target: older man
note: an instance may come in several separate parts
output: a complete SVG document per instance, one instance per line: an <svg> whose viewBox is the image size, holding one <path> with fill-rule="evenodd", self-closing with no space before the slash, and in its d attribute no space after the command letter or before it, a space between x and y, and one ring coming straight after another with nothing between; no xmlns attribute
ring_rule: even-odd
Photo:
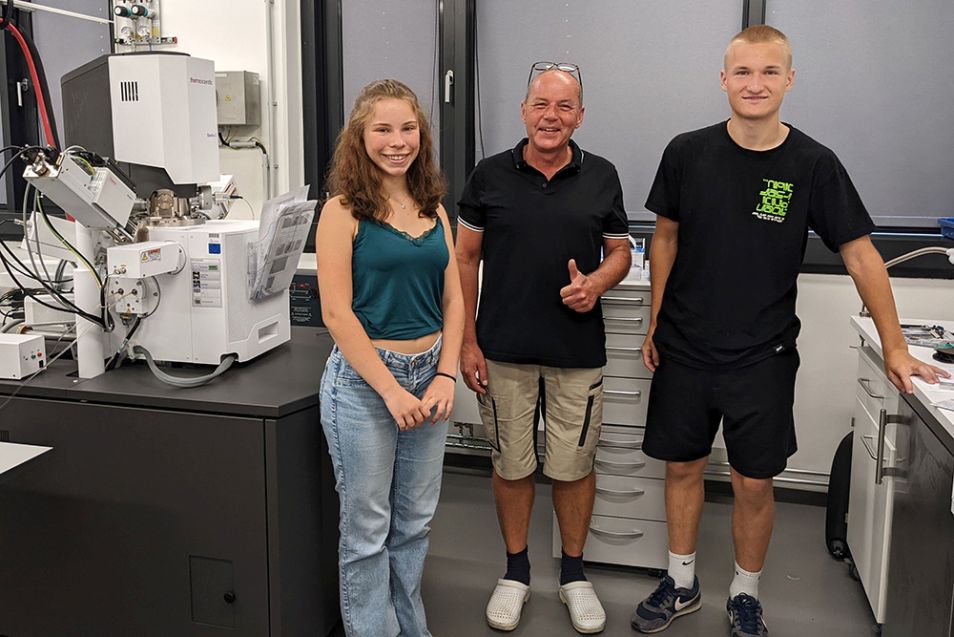
<svg viewBox="0 0 954 637"><path fill-rule="evenodd" d="M553 500L563 545L559 594L568 608L574 629L582 633L600 632L605 626L605 613L583 569L582 556L595 495L593 463L602 417L602 367L606 361L600 295L620 281L629 270L628 228L618 176L611 162L580 149L570 138L583 121L582 84L577 65L543 62L533 65L521 114L528 135L512 149L481 161L470 176L460 200L457 251L467 316L460 367L466 384L478 394L481 416L492 448L493 484L500 526L507 553L507 570L497 584L486 609L488 624L499 630L515 629L529 594L530 572L527 543L537 464L536 443L539 416L544 417L546 450L543 471L553 482ZM483 277L478 311L478 266L483 259Z"/></svg>
<svg viewBox="0 0 954 637"><path fill-rule="evenodd" d="M795 346L800 324L795 314L796 284L810 227L830 249L840 253L860 295L872 313L884 348L886 372L899 389L910 392L912 373L934 382L938 370L910 356L899 326L891 290L882 259L868 237L874 226L845 169L833 152L779 118L779 109L795 78L790 45L784 33L761 24L742 31L727 46L721 80L732 113L727 121L677 136L666 148L646 205L658 215L651 251L652 319L642 350L645 366L654 371L643 451L667 462L665 491L669 541L669 569L656 591L639 604L632 618L633 628L646 633L660 632L676 617L701 609L700 585L695 573L695 546L704 497L703 474L721 420L735 498L732 523L736 565L726 604L732 637L763 637L768 634L759 599L759 582L774 521L772 478L782 472L797 447L792 410L798 357Z"/></svg>

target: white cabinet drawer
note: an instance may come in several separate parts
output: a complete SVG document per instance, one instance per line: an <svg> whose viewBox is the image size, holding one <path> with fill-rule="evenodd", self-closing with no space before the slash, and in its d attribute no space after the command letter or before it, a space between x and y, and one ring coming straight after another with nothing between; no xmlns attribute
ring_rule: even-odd
<svg viewBox="0 0 954 637"><path fill-rule="evenodd" d="M594 515L655 520L665 522L664 480L650 478L607 475L598 473L596 477L596 492L593 513Z"/></svg>
<svg viewBox="0 0 954 637"><path fill-rule="evenodd" d="M650 568L664 569L668 567L668 540L666 522L638 520L593 515L584 550L585 561ZM553 519L553 549L554 557L560 557L561 543L558 524L554 514Z"/></svg>
<svg viewBox="0 0 954 637"><path fill-rule="evenodd" d="M603 423L630 426L645 426L649 392L651 381L647 379L641 379L604 376L603 407Z"/></svg>
<svg viewBox="0 0 954 637"><path fill-rule="evenodd" d="M859 350L857 378L855 393L858 400L874 422L878 423L880 411L884 409L888 415L897 413L899 396L898 390L888 381L881 366L871 360L863 350Z"/></svg>
<svg viewBox="0 0 954 637"><path fill-rule="evenodd" d="M604 375L621 377L644 378L650 378L653 374L642 364L641 347L644 338L642 335L630 334L606 333L606 347L607 363L604 369Z"/></svg>
<svg viewBox="0 0 954 637"><path fill-rule="evenodd" d="M649 305L631 305L620 303L603 303L602 308L606 333L646 334L651 315L651 309Z"/></svg>
<svg viewBox="0 0 954 637"><path fill-rule="evenodd" d="M643 428L617 427L603 425L595 459L595 469L598 474L660 478L665 478L665 462L648 457L642 450Z"/></svg>
<svg viewBox="0 0 954 637"><path fill-rule="evenodd" d="M635 306L651 306L651 292L649 287L633 288L625 289L617 287L606 292L600 299L604 308L609 305L615 305L619 304Z"/></svg>

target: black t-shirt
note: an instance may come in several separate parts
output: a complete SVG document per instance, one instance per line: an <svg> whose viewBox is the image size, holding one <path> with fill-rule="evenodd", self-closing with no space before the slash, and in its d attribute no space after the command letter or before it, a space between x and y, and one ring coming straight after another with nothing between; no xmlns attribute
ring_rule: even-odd
<svg viewBox="0 0 954 637"><path fill-rule="evenodd" d="M801 325L795 314L796 282L806 245L808 229L814 230L830 250L837 252L840 245L870 233L875 228L844 167L833 152L793 127L780 147L766 151L751 151L738 146L728 134L726 121L709 127L677 136L666 148L646 205L649 210L679 223L677 255L665 289L654 341L662 355L694 367L717 368L750 364L794 346Z"/></svg>
<svg viewBox="0 0 954 637"><path fill-rule="evenodd" d="M603 239L627 239L628 227L618 175L610 161L583 151L571 140L572 160L550 180L523 160L524 139L513 149L482 160L470 175L459 202L459 224L483 234L482 245L483 271L477 321L478 344L487 358L502 362L543 365L566 368L593 368L605 365L605 339L600 305L583 315L563 305L559 289L569 284L568 260L574 258L580 272L586 274L599 267Z"/></svg>

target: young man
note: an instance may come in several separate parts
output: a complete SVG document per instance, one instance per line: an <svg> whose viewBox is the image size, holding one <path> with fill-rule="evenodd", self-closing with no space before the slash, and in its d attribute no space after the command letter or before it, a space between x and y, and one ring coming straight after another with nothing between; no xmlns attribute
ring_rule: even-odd
<svg viewBox="0 0 954 637"><path fill-rule="evenodd" d="M492 448L493 484L499 522L507 553L507 570L496 586L485 612L490 626L501 631L515 629L529 595L530 568L527 543L534 488L537 420L542 411L546 427L544 473L553 480L553 500L563 544L559 593L578 632L596 633L605 627L605 612L583 571L582 556L595 495L594 455L600 431L602 408L602 368L607 358L599 296L620 281L629 270L628 228L617 171L607 160L582 151L570 138L583 121L582 86L577 66L569 64L536 63L520 110L528 135L515 148L482 160L468 179L459 206L457 252L465 300L466 325L460 370L467 385L478 394L481 416ZM478 266L483 259L483 276L477 321Z"/></svg>
<svg viewBox="0 0 954 637"><path fill-rule="evenodd" d="M884 263L867 235L875 228L843 166L831 151L779 119L779 108L795 77L787 36L770 26L749 27L732 39L726 51L720 79L732 112L729 121L678 136L666 148L646 205L658 215L651 251L652 319L642 350L645 365L654 372L643 450L650 456L667 461L666 502L669 536L669 569L656 591L638 605L631 619L634 629L648 633L664 630L674 618L701 608L700 586L694 572L696 538L704 500L703 473L721 419L735 498L732 524L736 563L727 605L732 637L767 636L757 587L770 540L774 516L772 478L783 471L796 446L792 409L798 356L795 346L800 324L795 314L796 283L810 227L830 249L840 253L859 293L871 311L884 347L886 373L899 389L910 392L912 373L935 383L938 370L911 357L902 336Z"/></svg>

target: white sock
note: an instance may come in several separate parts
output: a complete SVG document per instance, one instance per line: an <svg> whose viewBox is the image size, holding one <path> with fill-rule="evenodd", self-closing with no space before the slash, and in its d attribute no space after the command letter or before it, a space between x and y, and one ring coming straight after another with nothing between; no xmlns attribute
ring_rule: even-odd
<svg viewBox="0 0 954 637"><path fill-rule="evenodd" d="M745 593L754 598L758 599L759 591L758 591L760 575L762 571L754 572L750 572L742 569L736 561L735 566L735 574L729 590L729 597L733 598L741 593Z"/></svg>
<svg viewBox="0 0 954 637"><path fill-rule="evenodd" d="M669 562L668 575L674 580L676 588L683 588L692 589L695 576L695 568L696 552L686 555L675 554L669 550Z"/></svg>

